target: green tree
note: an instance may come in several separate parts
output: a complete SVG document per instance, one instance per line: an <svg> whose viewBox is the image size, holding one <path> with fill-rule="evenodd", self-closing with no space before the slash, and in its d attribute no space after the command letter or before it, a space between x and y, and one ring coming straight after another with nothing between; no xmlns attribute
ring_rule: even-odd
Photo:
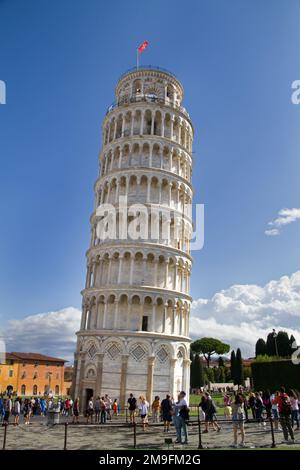
<svg viewBox="0 0 300 470"><path fill-rule="evenodd" d="M214 367L213 369L214 377L214 382L217 383L219 382L220 376L220 371L218 367Z"/></svg>
<svg viewBox="0 0 300 470"><path fill-rule="evenodd" d="M242 357L240 348L238 348L236 353L235 366L235 384L238 385L244 385L244 379Z"/></svg>
<svg viewBox="0 0 300 470"><path fill-rule="evenodd" d="M287 357L291 355L291 349L290 340L288 335L287 332L283 331L279 331L277 335L276 342L277 340L278 355L282 357Z"/></svg>
<svg viewBox="0 0 300 470"><path fill-rule="evenodd" d="M231 353L230 364L230 373L231 379L235 385L236 381L236 357L235 352L233 349Z"/></svg>
<svg viewBox="0 0 300 470"><path fill-rule="evenodd" d="M231 371L229 367L225 367L224 370L224 374L225 378L224 382L227 383L229 383L231 380Z"/></svg>
<svg viewBox="0 0 300 470"><path fill-rule="evenodd" d="M210 382L214 383L214 373L212 368L205 367L207 368L205 370L207 378L207 383Z"/></svg>
<svg viewBox="0 0 300 470"><path fill-rule="evenodd" d="M219 356L218 361L219 368L220 367L224 367L225 365L224 360L222 356Z"/></svg>
<svg viewBox="0 0 300 470"><path fill-rule="evenodd" d="M275 356L277 355L275 341L274 333L272 332L268 334L266 344L266 354L269 356Z"/></svg>
<svg viewBox="0 0 300 470"><path fill-rule="evenodd" d="M199 354L203 354L204 357L207 363L207 367L209 368L211 357L215 354L225 354L229 352L230 346L224 343L219 340L214 338L205 337L195 341L191 345L191 350Z"/></svg>
<svg viewBox="0 0 300 470"><path fill-rule="evenodd" d="M226 382L225 373L225 367L220 367L219 370L220 370L220 374L219 381L220 383L224 383Z"/></svg>
<svg viewBox="0 0 300 470"><path fill-rule="evenodd" d="M267 351L267 346L265 340L263 338L259 338L257 342L256 341L255 354L256 357L262 355L266 355Z"/></svg>
<svg viewBox="0 0 300 470"><path fill-rule="evenodd" d="M191 388L198 388L203 387L205 383L204 378L204 374L202 361L201 357L197 354L196 354L192 361L191 366Z"/></svg>

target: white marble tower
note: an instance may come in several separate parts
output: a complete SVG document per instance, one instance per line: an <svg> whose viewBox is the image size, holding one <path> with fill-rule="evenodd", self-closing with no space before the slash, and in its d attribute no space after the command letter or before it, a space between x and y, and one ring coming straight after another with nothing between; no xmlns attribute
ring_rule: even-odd
<svg viewBox="0 0 300 470"><path fill-rule="evenodd" d="M193 127L187 111L182 107L183 91L182 85L173 74L157 67L147 66L131 70L120 77L115 90L116 103L109 107L102 126L102 147L99 158L100 164L99 176L95 184L95 209L91 217L91 243L87 255L87 269L86 286L82 292L83 298L82 319L80 329L77 333L77 349L75 354L73 394L80 397L83 406L90 395L102 395L107 393L113 398L118 398L123 406L130 391L137 396L144 394L150 402L155 394L164 397L167 392L174 396L182 389L188 393L190 361L189 352L189 319L191 298L189 294L191 263L190 249L192 188L191 184ZM123 219L119 205L120 198L127 201L129 208L133 204L141 204L150 212L138 227L141 232L140 238L120 235L120 225ZM110 204L116 212L117 237L103 240L99 238L98 223L101 218L97 210L105 204ZM133 221L135 212L126 215L128 225Z"/></svg>

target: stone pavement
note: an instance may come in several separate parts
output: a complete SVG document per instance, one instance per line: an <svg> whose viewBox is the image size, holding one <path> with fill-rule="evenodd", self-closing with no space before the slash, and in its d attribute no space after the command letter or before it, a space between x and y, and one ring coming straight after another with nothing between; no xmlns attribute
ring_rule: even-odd
<svg viewBox="0 0 300 470"><path fill-rule="evenodd" d="M117 419L104 425L89 425L83 424L75 425L69 424L67 431L67 450L73 450L77 449L85 450L133 449L134 444L134 436L133 427L128 425L121 419ZM64 446L65 425L61 424L53 426L47 426L47 419L34 418L29 426L21 424L17 427L8 425L6 447L8 449L35 449L39 450L54 449L61 450ZM173 425L168 434L164 433L162 425L150 425L148 430L144 433L139 423L137 427L136 440L137 448L152 449L167 449L165 442L165 437L172 438L175 442L175 433ZM246 448L264 448L271 447L272 440L270 426L260 426L256 423L248 423L246 427ZM203 448L217 449L230 447L233 441L232 424L220 422L222 426L221 432L211 431L207 434L201 434ZM188 427L189 435L189 444L184 446L175 443L174 447L177 451L183 448L197 449L199 441L198 425L196 420ZM278 431L274 433L276 445L282 447L287 447L287 444L282 444L283 437L282 432ZM0 427L0 450L2 447L4 432L4 427ZM296 445L288 445L292 447L300 447L300 435L296 433ZM173 449L173 444L169 447Z"/></svg>

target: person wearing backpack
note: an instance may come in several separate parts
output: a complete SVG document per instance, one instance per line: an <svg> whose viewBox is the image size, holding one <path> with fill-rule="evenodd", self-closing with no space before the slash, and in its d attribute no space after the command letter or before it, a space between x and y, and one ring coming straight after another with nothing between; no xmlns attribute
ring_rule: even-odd
<svg viewBox="0 0 300 470"><path fill-rule="evenodd" d="M188 444L188 440L187 423L189 420L189 411L188 404L186 400L186 393L183 391L181 391L178 396L178 400L175 404L175 422L174 420L176 431L176 436L177 438L175 442L183 444ZM184 436L184 440L182 443L182 434Z"/></svg>
<svg viewBox="0 0 300 470"><path fill-rule="evenodd" d="M215 404L212 399L208 392L204 392L205 402L203 403L204 407L201 405L202 409L205 413L205 428L204 433L208 433L209 424L211 424L214 430L220 431L221 429L217 421L217 417L216 416L217 410Z"/></svg>
<svg viewBox="0 0 300 470"><path fill-rule="evenodd" d="M294 433L292 428L291 417L291 404L288 396L285 391L285 387L281 387L280 392L277 398L280 422L282 429L284 437L285 442L288 443L289 434L293 443L294 441Z"/></svg>

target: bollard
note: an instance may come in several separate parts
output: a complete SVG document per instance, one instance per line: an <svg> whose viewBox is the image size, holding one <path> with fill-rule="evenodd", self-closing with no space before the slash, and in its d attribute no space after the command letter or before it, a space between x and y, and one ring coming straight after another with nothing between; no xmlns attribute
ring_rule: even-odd
<svg viewBox="0 0 300 470"><path fill-rule="evenodd" d="M62 450L67 450L67 436L68 422L65 422L65 426L64 441L64 449Z"/></svg>
<svg viewBox="0 0 300 470"><path fill-rule="evenodd" d="M272 439L272 443L271 448L276 448L275 436L274 431L274 426L273 419L274 418L270 417L271 433Z"/></svg>
<svg viewBox="0 0 300 470"><path fill-rule="evenodd" d="M134 443L134 450L136 447L136 436L137 438L136 433L136 424L134 421L133 425L133 429L134 435L133 433Z"/></svg>
<svg viewBox="0 0 300 470"><path fill-rule="evenodd" d="M199 406L198 408L198 449L203 449L202 441L201 428L201 422L199 410Z"/></svg>
<svg viewBox="0 0 300 470"><path fill-rule="evenodd" d="M8 424L9 423L5 423L4 426L4 430L3 445L2 450L5 450L6 446L7 429Z"/></svg>

